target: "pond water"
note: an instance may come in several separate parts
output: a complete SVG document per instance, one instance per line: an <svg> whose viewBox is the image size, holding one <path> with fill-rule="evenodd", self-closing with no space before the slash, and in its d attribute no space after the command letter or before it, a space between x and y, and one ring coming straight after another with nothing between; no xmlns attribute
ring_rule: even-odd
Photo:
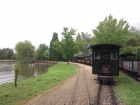
<svg viewBox="0 0 140 105"><path fill-rule="evenodd" d="M18 80L20 80L28 78L39 75L40 74L44 73L48 66L48 64L46 63L34 63L32 64L20 64L20 70L18 76ZM0 84L6 83L9 82L13 82L14 80L14 67L15 63L13 62L0 62Z"/></svg>

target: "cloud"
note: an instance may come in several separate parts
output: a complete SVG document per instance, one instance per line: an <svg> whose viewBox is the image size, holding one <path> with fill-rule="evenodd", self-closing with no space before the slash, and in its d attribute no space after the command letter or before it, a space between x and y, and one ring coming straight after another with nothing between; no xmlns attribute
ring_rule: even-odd
<svg viewBox="0 0 140 105"><path fill-rule="evenodd" d="M98 26L99 22L103 20L104 18L110 14L112 14L115 18L119 19L123 18L128 21L129 25L134 25L134 27L139 28L140 18L139 12L140 8L138 0L122 0L69 0L1 0L0 3L0 37L1 35L0 42L0 48L6 47L13 48L14 48L16 43L20 41L28 40L30 41L37 47L42 43L49 45L50 42L52 38L53 32L57 32L59 36L60 39L62 37L61 32L63 31L63 27L66 27L73 28L77 29L77 33L83 32L87 32L91 34L92 34L92 29L94 29Z"/></svg>

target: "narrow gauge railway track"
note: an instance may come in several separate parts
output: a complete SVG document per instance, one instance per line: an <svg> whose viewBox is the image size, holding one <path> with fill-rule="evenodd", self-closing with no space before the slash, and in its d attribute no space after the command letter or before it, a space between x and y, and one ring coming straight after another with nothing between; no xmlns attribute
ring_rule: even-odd
<svg viewBox="0 0 140 105"><path fill-rule="evenodd" d="M116 97L115 96L112 85L110 85L100 84L97 98L95 105L117 105Z"/></svg>
<svg viewBox="0 0 140 105"><path fill-rule="evenodd" d="M84 69L79 66L78 65L79 69L77 77L75 84L75 86L73 88L73 92L71 96L70 103L69 105L92 105L90 104L89 91L88 89L86 75ZM81 83L82 85L83 86L80 85Z"/></svg>

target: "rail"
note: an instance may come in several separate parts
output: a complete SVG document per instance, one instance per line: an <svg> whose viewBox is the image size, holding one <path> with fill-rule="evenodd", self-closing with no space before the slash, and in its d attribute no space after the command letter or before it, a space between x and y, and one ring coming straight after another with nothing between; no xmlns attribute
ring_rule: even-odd
<svg viewBox="0 0 140 105"><path fill-rule="evenodd" d="M111 105L117 105L116 96L115 98L115 93L114 93L112 85L110 85L100 84L97 97L95 104L96 105L100 105L104 104Z"/></svg>
<svg viewBox="0 0 140 105"><path fill-rule="evenodd" d="M77 98L76 94L80 95L77 93L79 93L78 89L79 91L79 85L78 84L82 81L84 82L82 82L83 86L82 85L83 89L82 92L83 90L85 94L83 100L79 103L80 105L83 104L90 105L90 101L89 92L87 84L87 80L85 72L83 69L84 68L78 67L80 68L78 72L75 84L73 88L73 91L71 96L70 103L69 105L79 104L75 102L77 101L76 97ZM83 80L80 79L82 78Z"/></svg>
<svg viewBox="0 0 140 105"><path fill-rule="evenodd" d="M79 69L77 76L75 84L73 88L72 97L71 95L70 104L68 105L73 105L75 95L76 91L76 89L77 85L80 72L80 71Z"/></svg>

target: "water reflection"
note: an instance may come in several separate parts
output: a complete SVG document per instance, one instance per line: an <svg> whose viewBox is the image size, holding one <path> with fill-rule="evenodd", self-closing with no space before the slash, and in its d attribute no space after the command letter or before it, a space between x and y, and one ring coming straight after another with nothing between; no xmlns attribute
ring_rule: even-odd
<svg viewBox="0 0 140 105"><path fill-rule="evenodd" d="M32 64L20 64L20 70L18 76L18 80L20 80L28 78L39 75L40 74L44 73L48 66L47 63L36 63ZM14 80L14 67L15 63L4 62L0 62L0 84L2 84L8 82L13 82Z"/></svg>

